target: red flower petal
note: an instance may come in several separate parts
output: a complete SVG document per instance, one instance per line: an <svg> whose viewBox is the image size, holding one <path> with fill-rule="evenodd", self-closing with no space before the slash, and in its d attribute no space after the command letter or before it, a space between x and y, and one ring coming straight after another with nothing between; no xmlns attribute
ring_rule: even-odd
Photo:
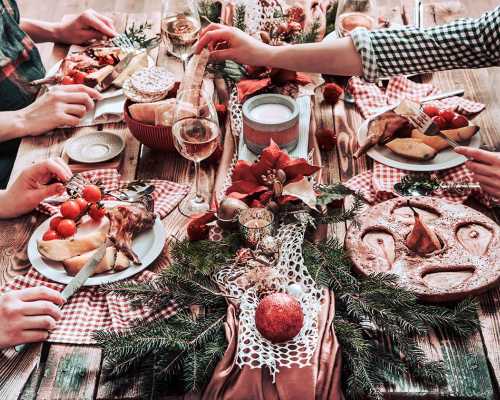
<svg viewBox="0 0 500 400"><path fill-rule="evenodd" d="M196 217L192 218L187 227L187 233L190 241L203 240L208 238L209 232L209 228L207 224L215 220L215 213L211 211Z"/></svg>
<svg viewBox="0 0 500 400"><path fill-rule="evenodd" d="M267 186L262 186L257 183L242 180L238 180L233 182L231 186L227 189L226 193L231 195L231 197L237 197L232 193L236 192L245 195L243 198L256 193L262 192L268 190Z"/></svg>
<svg viewBox="0 0 500 400"><path fill-rule="evenodd" d="M289 162L283 169L287 176L287 181L292 180L300 175L305 176L309 176L320 170L320 167L318 166L308 164L306 160L302 158L298 159L294 159Z"/></svg>
<svg viewBox="0 0 500 400"><path fill-rule="evenodd" d="M243 180L248 181L254 182L258 183L257 177L253 174L252 169L252 163L243 160L239 160L236 164L233 171L232 178L233 181Z"/></svg>
<svg viewBox="0 0 500 400"><path fill-rule="evenodd" d="M259 180L262 175L266 174L266 170L279 169L279 168L284 169L284 166L288 164L290 160L288 154L281 150L275 142L271 140L270 145L264 149L258 161L252 165L252 172Z"/></svg>
<svg viewBox="0 0 500 400"><path fill-rule="evenodd" d="M242 104L248 97L257 92L270 85L272 79L268 78L256 80L252 79L241 79L237 85L238 99Z"/></svg>
<svg viewBox="0 0 500 400"><path fill-rule="evenodd" d="M298 72L295 79L297 83L298 83L301 85L306 85L312 83L312 81L310 77L304 73Z"/></svg>

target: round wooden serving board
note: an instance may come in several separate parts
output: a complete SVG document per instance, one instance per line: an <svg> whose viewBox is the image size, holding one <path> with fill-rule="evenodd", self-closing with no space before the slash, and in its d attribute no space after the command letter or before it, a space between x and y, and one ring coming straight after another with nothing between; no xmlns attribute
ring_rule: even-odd
<svg viewBox="0 0 500 400"><path fill-rule="evenodd" d="M346 235L346 247L356 270L363 275L384 272L399 275L401 285L412 291L423 300L433 302L455 301L470 295L476 295L497 284L500 280L500 229L496 223L479 212L461 204L453 203L440 199L427 197L394 198L374 206L358 217L358 224L352 223ZM415 224L413 214L407 204L408 199L423 220L438 236L442 244L442 249L423 256L418 255L406 246L405 240Z"/></svg>

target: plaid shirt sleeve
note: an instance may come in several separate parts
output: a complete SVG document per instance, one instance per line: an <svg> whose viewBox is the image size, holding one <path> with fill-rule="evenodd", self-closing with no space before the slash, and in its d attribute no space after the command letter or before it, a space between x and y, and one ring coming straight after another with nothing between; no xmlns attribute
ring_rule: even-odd
<svg viewBox="0 0 500 400"><path fill-rule="evenodd" d="M373 82L382 77L392 76L402 74L411 74L463 68L480 68L500 65L500 6L494 10L487 12L477 19L461 19L446 25L423 29L405 27L389 29L381 29L370 32L363 28L358 28L351 33L351 37L356 48L361 56L363 67L363 76L365 80Z"/></svg>

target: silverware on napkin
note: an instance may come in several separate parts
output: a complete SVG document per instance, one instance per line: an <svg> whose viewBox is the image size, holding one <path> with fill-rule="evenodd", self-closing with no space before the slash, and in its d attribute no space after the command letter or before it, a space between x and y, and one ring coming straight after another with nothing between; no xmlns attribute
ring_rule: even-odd
<svg viewBox="0 0 500 400"><path fill-rule="evenodd" d="M106 240L95 252L76 276L74 276L68 285L64 289L61 293L62 297L67 301L75 293L82 287L87 280L94 272L97 266L103 258L106 252L107 244ZM23 344L15 347L16 352L21 352L28 348L29 344Z"/></svg>

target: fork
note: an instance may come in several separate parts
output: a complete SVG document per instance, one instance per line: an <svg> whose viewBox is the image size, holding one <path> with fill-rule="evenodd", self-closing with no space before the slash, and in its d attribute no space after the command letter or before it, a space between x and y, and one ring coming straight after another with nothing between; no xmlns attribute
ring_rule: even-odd
<svg viewBox="0 0 500 400"><path fill-rule="evenodd" d="M442 133L440 129L434 121L421 109L417 109L416 107L412 107L414 112L407 117L413 125L426 135L431 136L439 136L446 140L449 145L453 148L459 147L459 144Z"/></svg>

